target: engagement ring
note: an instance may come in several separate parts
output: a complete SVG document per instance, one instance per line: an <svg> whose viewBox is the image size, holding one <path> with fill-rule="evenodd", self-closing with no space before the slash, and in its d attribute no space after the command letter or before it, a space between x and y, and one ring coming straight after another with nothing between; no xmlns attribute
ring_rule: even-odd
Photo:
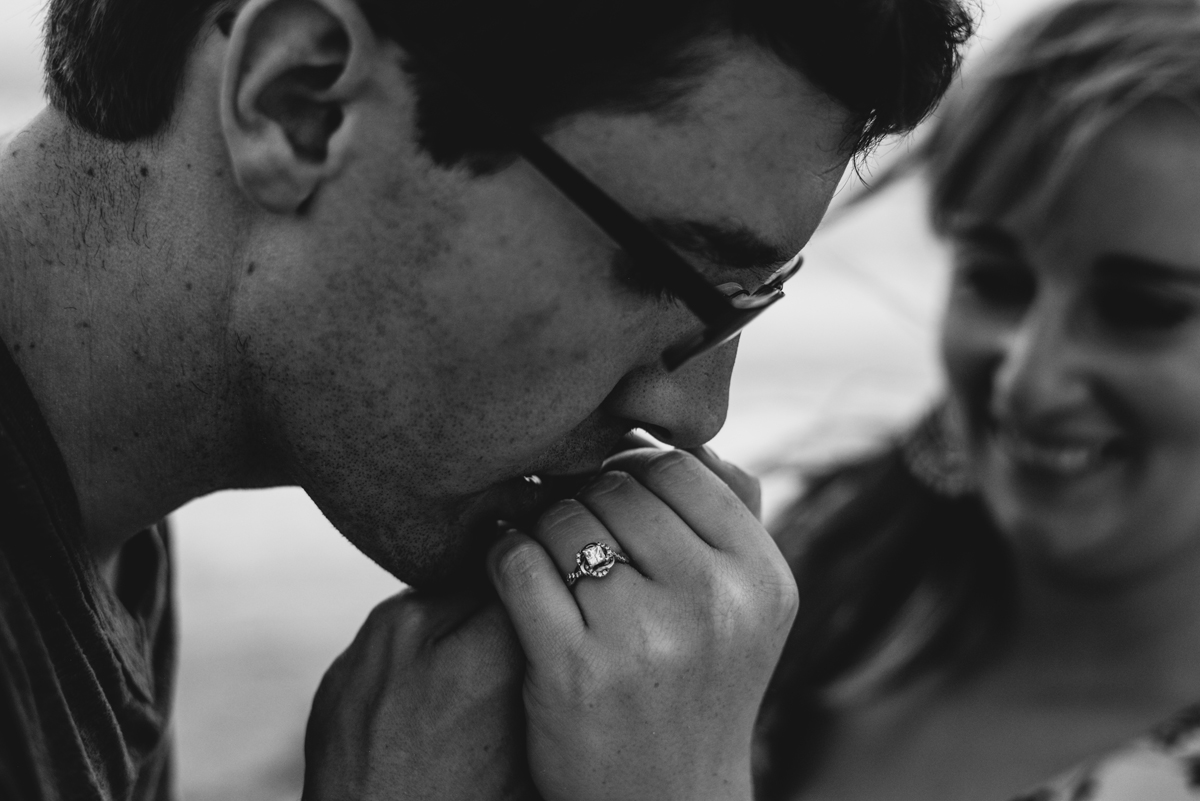
<svg viewBox="0 0 1200 801"><path fill-rule="evenodd" d="M626 565L630 564L628 557L621 553L616 551L606 543L588 543L576 554L577 571L567 574L566 581L568 586L574 585L575 581L584 576L596 578L604 578L618 562Z"/></svg>

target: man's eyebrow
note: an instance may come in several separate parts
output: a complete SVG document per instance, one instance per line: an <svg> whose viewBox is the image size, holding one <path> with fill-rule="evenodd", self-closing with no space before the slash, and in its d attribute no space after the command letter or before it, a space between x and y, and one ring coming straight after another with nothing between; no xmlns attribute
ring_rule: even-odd
<svg viewBox="0 0 1200 801"><path fill-rule="evenodd" d="M1138 255L1117 252L1102 254L1095 259L1094 267L1097 277L1103 280L1159 282L1183 282L1200 284L1200 266L1187 266Z"/></svg>
<svg viewBox="0 0 1200 801"><path fill-rule="evenodd" d="M751 269L762 270L781 266L797 255L785 246L768 241L750 229L740 224L714 223L702 221L654 218L646 223L659 236L677 248L717 266L735 269Z"/></svg>

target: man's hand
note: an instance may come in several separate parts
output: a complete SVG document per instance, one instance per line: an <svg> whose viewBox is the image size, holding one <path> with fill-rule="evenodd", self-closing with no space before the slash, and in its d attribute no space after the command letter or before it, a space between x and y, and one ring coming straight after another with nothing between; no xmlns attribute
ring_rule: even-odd
<svg viewBox="0 0 1200 801"><path fill-rule="evenodd" d="M705 450L696 454L640 450L613 457L602 474L573 500L558 503L541 518L532 537L511 531L493 548L490 563L493 580L514 624L528 661L524 688L530 765L535 783L547 801L619 801L623 799L751 799L750 743L758 707L795 614L797 592L789 568L755 515L739 496L756 505L758 485ZM575 554L590 542L604 542L628 555L632 565L617 564L604 579L584 578L568 589L563 577L576 569Z"/></svg>
<svg viewBox="0 0 1200 801"><path fill-rule="evenodd" d="M353 801L435 799L442 801L528 801L537 797L528 779L521 689L525 664L504 610L497 603L468 598L429 598L405 591L376 607L347 651L337 659L324 678L315 698L306 736L305 801Z"/></svg>

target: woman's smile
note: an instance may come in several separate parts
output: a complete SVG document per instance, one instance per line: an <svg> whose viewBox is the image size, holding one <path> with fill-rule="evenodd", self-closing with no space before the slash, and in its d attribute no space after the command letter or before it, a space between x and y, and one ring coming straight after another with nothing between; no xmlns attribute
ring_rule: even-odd
<svg viewBox="0 0 1200 801"><path fill-rule="evenodd" d="M1009 424L1002 424L990 430L989 445L1015 471L1038 473L1062 480L1076 480L1088 477L1119 463L1121 438L1116 436L1082 436L1050 431L1036 431Z"/></svg>
<svg viewBox="0 0 1200 801"><path fill-rule="evenodd" d="M978 464L980 479L993 508L998 514L1071 540L1078 543L1093 524L1095 515L1114 503L1124 503L1137 476L1128 437L1100 432L1084 433L1079 427L1035 428L1007 422L987 426Z"/></svg>
<svg viewBox="0 0 1200 801"><path fill-rule="evenodd" d="M1193 223L1200 201L1200 149L1195 118L1170 107L1140 111L1105 134L1047 210L989 216L977 210L954 238L957 264L943 334L943 351L954 396L966 414L980 488L990 513L1018 548L1055 560L1061 570L1111 577L1171 564L1187 547L1200 546L1200 503L1182 502L1200 494L1200 350L1200 234ZM1180 181L1183 170L1196 178Z"/></svg>

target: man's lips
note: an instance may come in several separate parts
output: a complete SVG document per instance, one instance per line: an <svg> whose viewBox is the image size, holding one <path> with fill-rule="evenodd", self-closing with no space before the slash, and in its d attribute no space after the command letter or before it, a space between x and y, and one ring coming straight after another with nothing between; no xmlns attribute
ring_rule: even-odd
<svg viewBox="0 0 1200 801"><path fill-rule="evenodd" d="M560 473L544 472L531 473L505 482L501 485L501 506L497 514L497 520L527 530L532 527L544 511L558 501L574 497L594 478L603 471L603 462L597 462L585 468ZM628 432L607 453L606 458L634 449L662 446L636 432Z"/></svg>
<svg viewBox="0 0 1200 801"><path fill-rule="evenodd" d="M529 531L545 510L558 501L573 497L594 477L600 472L598 468L593 471L559 475L550 474L528 475L506 481L498 487L496 518L501 524Z"/></svg>
<svg viewBox="0 0 1200 801"><path fill-rule="evenodd" d="M582 489L590 480L601 472L600 467L596 469L572 474L535 474L522 477L525 481L540 487L543 495L554 500L559 500L572 497Z"/></svg>

